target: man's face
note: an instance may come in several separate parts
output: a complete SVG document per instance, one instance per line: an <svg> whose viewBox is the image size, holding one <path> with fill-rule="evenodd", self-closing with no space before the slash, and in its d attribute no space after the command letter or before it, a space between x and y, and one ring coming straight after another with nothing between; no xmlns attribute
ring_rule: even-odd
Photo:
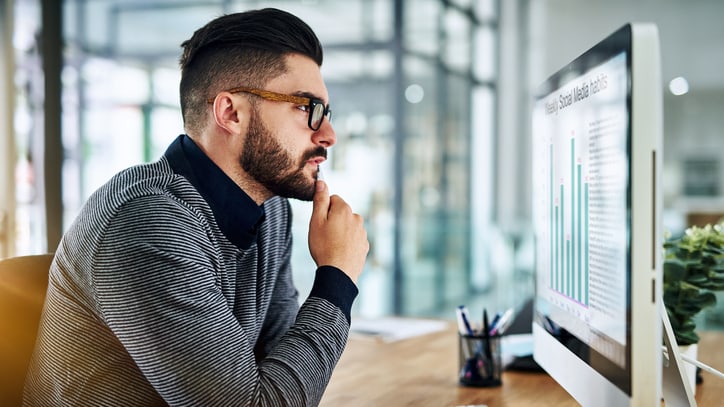
<svg viewBox="0 0 724 407"><path fill-rule="evenodd" d="M315 189L314 185L315 179L310 177L306 169L308 161L327 157L326 147L320 146L310 149L300 156L291 154L264 125L259 118L257 108L253 108L251 114L245 142L240 161L242 168L259 183L275 195L308 201L312 200Z"/></svg>
<svg viewBox="0 0 724 407"><path fill-rule="evenodd" d="M320 128L315 132L308 127L308 113L306 107L287 102L270 101L259 99L251 109L246 135L240 159L240 164L243 170L262 186L275 195L303 200L312 200L319 164L327 159L327 148L336 143L336 136L328 120L324 120ZM286 57L287 72L271 80L264 86L265 90L291 95L310 97L327 102L328 96L319 68L314 61L304 56L294 54Z"/></svg>

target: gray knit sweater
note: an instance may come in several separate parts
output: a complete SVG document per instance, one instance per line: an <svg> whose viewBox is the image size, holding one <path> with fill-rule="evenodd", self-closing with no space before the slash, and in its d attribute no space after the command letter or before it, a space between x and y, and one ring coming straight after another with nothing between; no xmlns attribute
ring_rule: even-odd
<svg viewBox="0 0 724 407"><path fill-rule="evenodd" d="M158 162L134 167L118 174L91 197L59 245L50 273L48 291L36 349L26 383L24 405L124 405L164 405L203 406L260 405L277 406L318 404L348 337L350 306L357 292L352 281L333 266L319 268L310 297L299 307L290 269L291 235L291 212L287 199L273 198L264 203L258 223L250 226L232 218L217 222L221 210L235 210L236 201L221 202L225 195L198 192L212 184L216 191L230 188L229 180L188 139L181 135ZM228 238L239 233L234 227L247 227L249 236ZM209 172L192 174L200 159Z"/></svg>

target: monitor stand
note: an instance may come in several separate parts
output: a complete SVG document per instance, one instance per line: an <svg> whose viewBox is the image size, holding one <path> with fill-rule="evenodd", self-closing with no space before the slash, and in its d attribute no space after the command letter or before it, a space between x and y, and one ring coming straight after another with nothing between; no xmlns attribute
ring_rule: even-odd
<svg viewBox="0 0 724 407"><path fill-rule="evenodd" d="M662 300L660 314L662 315L664 344L666 351L662 358L662 391L664 402L667 407L697 407L689 381L686 377L679 350L665 307Z"/></svg>

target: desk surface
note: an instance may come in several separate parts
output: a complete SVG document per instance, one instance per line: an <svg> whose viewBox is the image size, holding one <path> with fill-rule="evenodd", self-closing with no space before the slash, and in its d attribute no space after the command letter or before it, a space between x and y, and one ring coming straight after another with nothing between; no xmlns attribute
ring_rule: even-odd
<svg viewBox="0 0 724 407"><path fill-rule="evenodd" d="M490 407L505 406L578 406L574 399L547 374L539 373L504 372L502 386L494 388L471 388L458 385L456 374L457 364L457 337L453 324L447 330L406 340L389 343L363 338L351 338L339 362L320 405L324 407L341 406L450 406L486 404ZM724 352L716 351L724 342L724 332L704 332L699 345L699 360L719 370L724 370ZM697 386L696 399L700 407L719 406L724 397L724 380L704 371L704 383Z"/></svg>

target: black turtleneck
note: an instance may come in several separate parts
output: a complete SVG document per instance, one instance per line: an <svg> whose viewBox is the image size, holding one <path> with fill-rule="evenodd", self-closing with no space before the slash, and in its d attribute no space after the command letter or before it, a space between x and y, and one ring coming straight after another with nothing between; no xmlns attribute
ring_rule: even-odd
<svg viewBox="0 0 724 407"><path fill-rule="evenodd" d="M217 223L220 229L231 242L241 249L247 249L255 242L259 227L264 220L264 212L263 207L258 205L201 150L188 135L180 135L169 146L165 154L174 172L188 179L204 198L212 210Z"/></svg>

